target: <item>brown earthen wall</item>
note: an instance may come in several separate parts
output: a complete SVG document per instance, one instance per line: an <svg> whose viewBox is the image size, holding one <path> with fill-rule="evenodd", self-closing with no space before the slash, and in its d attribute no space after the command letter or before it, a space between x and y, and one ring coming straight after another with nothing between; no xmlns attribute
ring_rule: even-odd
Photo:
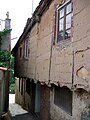
<svg viewBox="0 0 90 120"><path fill-rule="evenodd" d="M50 111L49 113L50 105L50 100L49 102L50 96L50 90L46 85L42 85L44 86L41 86L41 105L40 116L40 120L50 120Z"/></svg>
<svg viewBox="0 0 90 120"><path fill-rule="evenodd" d="M90 1L88 0L86 2L83 0L81 1L73 0L74 16L74 30L73 37L74 35L73 49L75 54L74 57L74 84L78 84L85 87L83 87L83 88L87 87L89 90L90 86L90 81L89 83L90 75L90 61L89 63L90 59L90 17L89 13L90 9ZM81 67L85 68L81 71L79 70ZM80 73L77 77L78 71L77 73L78 69L80 72Z"/></svg>

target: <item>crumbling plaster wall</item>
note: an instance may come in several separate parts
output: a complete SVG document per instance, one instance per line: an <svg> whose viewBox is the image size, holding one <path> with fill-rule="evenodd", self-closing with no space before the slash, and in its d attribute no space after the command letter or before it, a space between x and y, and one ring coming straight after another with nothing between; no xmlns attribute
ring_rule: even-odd
<svg viewBox="0 0 90 120"><path fill-rule="evenodd" d="M30 33L28 34L30 34L29 37L29 42L28 46L29 50L29 56L28 61L26 66L27 72L27 77L30 78L35 79L36 67L36 58L37 50L37 46L38 32L38 24L39 23L35 24Z"/></svg>
<svg viewBox="0 0 90 120"><path fill-rule="evenodd" d="M61 85L61 83L65 83L72 84L72 73L73 59L72 50L72 46L68 46L68 47L62 50L61 51L60 46L55 46L57 45L53 46L52 55L51 67L51 71L50 80L52 81L59 82Z"/></svg>
<svg viewBox="0 0 90 120"><path fill-rule="evenodd" d="M73 0L73 17L74 15L73 22L74 26L73 31L74 29L73 37L74 41L73 42L74 58L74 84L78 84L85 87L82 88L88 88L88 85L90 89L90 79L89 81L90 77L90 13L89 15L90 7L90 0L84 1L85 0L80 1L76 0ZM82 68L84 69L79 69Z"/></svg>
<svg viewBox="0 0 90 120"><path fill-rule="evenodd" d="M53 22L53 7L55 7L51 4L48 9L46 12L45 10L45 12L41 18L41 20L38 27L39 32L38 35L38 43L37 52L36 67L36 79L42 81L48 81L49 77L49 70L50 58L50 54L51 44L52 38Z"/></svg>
<svg viewBox="0 0 90 120"><path fill-rule="evenodd" d="M90 42L89 38L90 34L90 23L89 25L90 17L89 13L90 9L90 1L88 0L86 2L83 0L84 1L80 1L72 0L73 4L73 37L72 42L69 43L67 47L67 43L62 44L61 46L58 44L57 43L53 46L52 51L51 68L50 80L53 81L58 82L59 80L59 84L67 84L67 86L68 86L74 82L74 85L78 84L77 85L77 87L86 88L88 90L90 89L86 86L89 86L90 88L90 80L89 82L90 76L90 61L89 63L90 57ZM79 73L81 74L78 74L78 72L79 70ZM81 69L79 68L83 68L84 69Z"/></svg>
<svg viewBox="0 0 90 120"><path fill-rule="evenodd" d="M52 50L51 63L50 79L52 81L55 83L58 83L62 85L62 84L66 84L70 87L69 85L72 84L72 75L73 59L73 53L72 46L73 48L72 43L71 41L70 41L66 43L67 42L62 43L58 44L60 43L57 43L57 36L55 40L55 45L52 46ZM58 5L56 4L60 5L62 2L62 0L55 0L54 2L54 6L55 4Z"/></svg>

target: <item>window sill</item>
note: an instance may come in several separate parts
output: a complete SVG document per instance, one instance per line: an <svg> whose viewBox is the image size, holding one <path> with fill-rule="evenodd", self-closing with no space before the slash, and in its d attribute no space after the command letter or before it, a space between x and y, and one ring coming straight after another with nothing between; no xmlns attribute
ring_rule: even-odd
<svg viewBox="0 0 90 120"><path fill-rule="evenodd" d="M26 58L25 56L24 60L28 60L30 58Z"/></svg>
<svg viewBox="0 0 90 120"><path fill-rule="evenodd" d="M23 58L19 58L19 60L23 60Z"/></svg>
<svg viewBox="0 0 90 120"><path fill-rule="evenodd" d="M70 46L72 42L69 40L61 40L63 41L58 41L60 42L56 43L56 47L57 45L62 51L62 49L66 49L66 48L70 47Z"/></svg>

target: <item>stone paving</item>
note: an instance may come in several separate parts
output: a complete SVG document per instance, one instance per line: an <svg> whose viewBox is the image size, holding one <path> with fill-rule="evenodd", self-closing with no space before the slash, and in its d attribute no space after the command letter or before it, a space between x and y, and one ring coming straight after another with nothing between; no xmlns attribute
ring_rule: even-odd
<svg viewBox="0 0 90 120"><path fill-rule="evenodd" d="M19 119L24 120L39 120L39 118L34 114L29 113L25 110L20 107L22 106L19 106L19 105L15 103L15 95L11 94L9 96L9 108L11 116L12 116L12 120L21 120Z"/></svg>

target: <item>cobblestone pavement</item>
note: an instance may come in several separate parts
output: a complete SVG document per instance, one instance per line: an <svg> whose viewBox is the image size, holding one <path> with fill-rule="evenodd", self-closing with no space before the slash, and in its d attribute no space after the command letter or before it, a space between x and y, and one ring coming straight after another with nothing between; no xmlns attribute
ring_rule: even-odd
<svg viewBox="0 0 90 120"><path fill-rule="evenodd" d="M12 116L12 120L21 120L19 119L24 120L39 120L39 118L34 114L29 113L25 110L21 108L22 107L17 104L13 102L15 101L12 99L15 99L15 95L9 95L9 108L11 116Z"/></svg>

